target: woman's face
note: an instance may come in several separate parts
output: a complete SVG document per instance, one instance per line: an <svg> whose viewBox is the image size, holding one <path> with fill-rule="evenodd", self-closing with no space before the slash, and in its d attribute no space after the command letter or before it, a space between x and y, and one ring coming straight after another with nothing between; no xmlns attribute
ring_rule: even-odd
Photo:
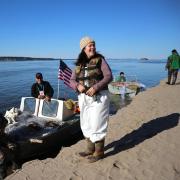
<svg viewBox="0 0 180 180"><path fill-rule="evenodd" d="M91 43L90 43L85 47L84 51L88 57L89 58L95 55L96 50L95 43L93 42Z"/></svg>

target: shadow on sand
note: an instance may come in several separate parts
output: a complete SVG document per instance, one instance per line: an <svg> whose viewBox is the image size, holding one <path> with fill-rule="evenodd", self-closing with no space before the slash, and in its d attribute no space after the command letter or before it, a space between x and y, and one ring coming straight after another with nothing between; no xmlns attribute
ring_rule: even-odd
<svg viewBox="0 0 180 180"><path fill-rule="evenodd" d="M120 139L111 143L106 146L105 147L105 151L109 151L105 154L105 157L110 156L111 156L125 150L132 148L147 139L151 138L157 134L165 130L167 130L174 127L178 125L180 113L174 113L167 116L154 119L148 122L143 124L142 126L137 129L126 135ZM111 151L108 150L112 148L114 149Z"/></svg>

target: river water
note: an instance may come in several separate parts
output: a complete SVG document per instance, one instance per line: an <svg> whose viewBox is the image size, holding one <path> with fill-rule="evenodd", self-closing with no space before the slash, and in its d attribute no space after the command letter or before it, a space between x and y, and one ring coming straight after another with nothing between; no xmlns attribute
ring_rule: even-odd
<svg viewBox="0 0 180 180"><path fill-rule="evenodd" d="M31 87L35 80L34 76L36 72L42 72L45 80L49 81L54 89L55 93L54 94L54 98L57 98L58 82L58 76L59 60L37 61L10 61L4 62L0 61L0 112L4 112L4 111L13 107L19 107L21 99L21 97L26 96L31 96ZM136 75L138 80L142 83L148 88L158 85L160 80L165 78L167 76L167 72L165 70L165 66L166 60L148 60L144 61L136 59L110 59L112 60L107 60L112 70L114 76L119 74L120 71L124 71L127 76L132 75ZM60 91L60 97L70 98L74 99L78 96L72 90L65 86L61 80L60 83L59 87ZM74 60L63 60L72 70L74 67Z"/></svg>

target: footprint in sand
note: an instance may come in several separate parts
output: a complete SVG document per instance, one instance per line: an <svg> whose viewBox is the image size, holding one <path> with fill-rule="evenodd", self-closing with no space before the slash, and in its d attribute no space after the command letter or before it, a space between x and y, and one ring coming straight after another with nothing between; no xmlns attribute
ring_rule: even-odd
<svg viewBox="0 0 180 180"><path fill-rule="evenodd" d="M115 161L109 172L109 176L108 179L113 180L117 180L117 178L120 179L132 180L132 177L129 171L129 168L127 164L122 164L121 162L117 161Z"/></svg>

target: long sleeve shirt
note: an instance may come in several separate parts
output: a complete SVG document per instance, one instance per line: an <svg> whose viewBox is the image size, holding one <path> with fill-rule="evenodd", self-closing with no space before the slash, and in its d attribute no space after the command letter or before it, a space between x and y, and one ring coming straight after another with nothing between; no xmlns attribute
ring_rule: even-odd
<svg viewBox="0 0 180 180"><path fill-rule="evenodd" d="M51 99L52 95L53 97L54 91L49 82L47 81L43 81L42 84L43 89L39 89L41 88L39 84L38 83L34 83L32 86L31 91L32 98L33 97L37 98L39 94L39 91L42 90L44 91L44 95L50 97Z"/></svg>

